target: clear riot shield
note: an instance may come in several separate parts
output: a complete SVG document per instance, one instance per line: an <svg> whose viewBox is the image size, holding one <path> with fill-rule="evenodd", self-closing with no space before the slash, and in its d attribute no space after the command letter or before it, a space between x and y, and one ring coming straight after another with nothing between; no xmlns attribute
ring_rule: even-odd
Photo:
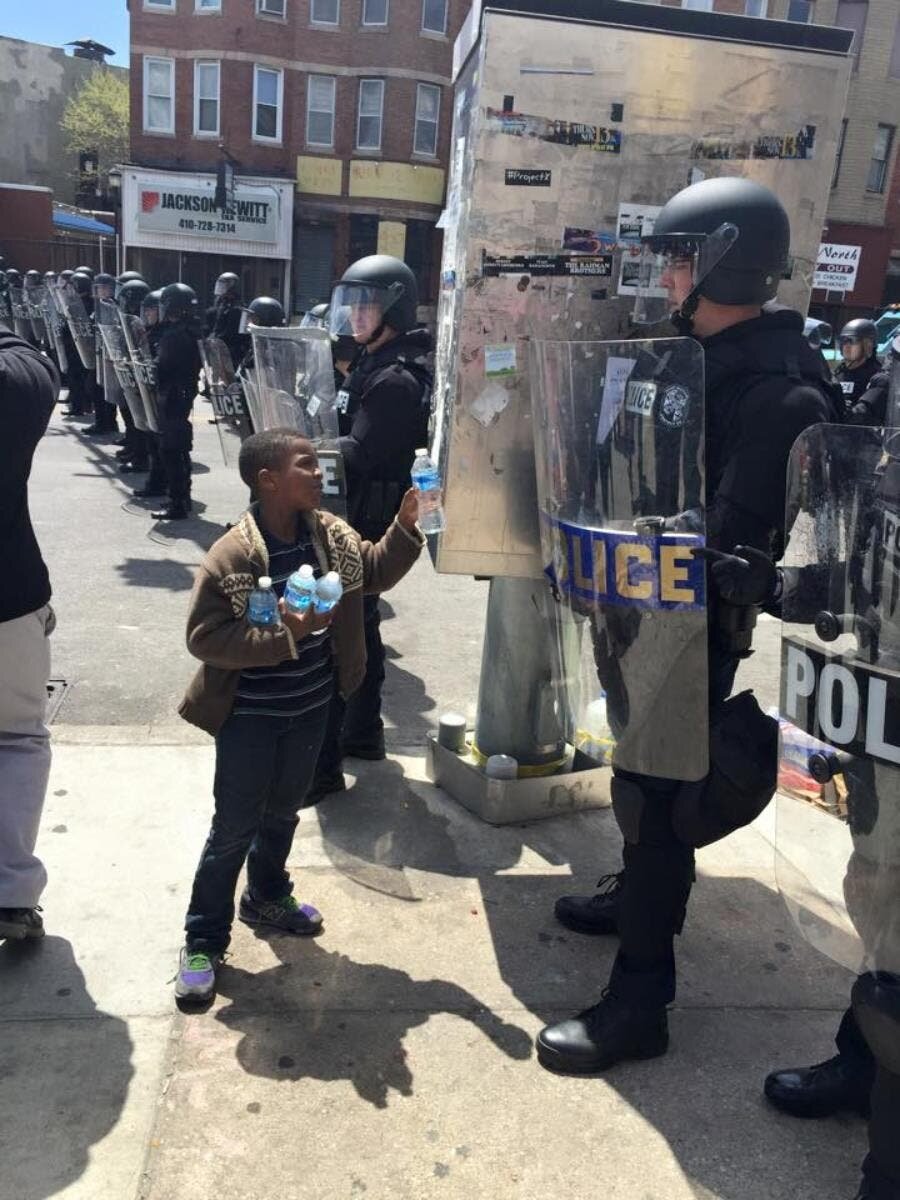
<svg viewBox="0 0 900 1200"><path fill-rule="evenodd" d="M113 301L103 300L96 300L94 309L97 364L97 380L103 390L106 402L122 407L125 399L114 362L107 347L105 330L119 330L118 308Z"/></svg>
<svg viewBox="0 0 900 1200"><path fill-rule="evenodd" d="M34 337L30 319L30 315L23 287L10 286L9 291L10 304L12 312L14 331L17 336L31 342Z"/></svg>
<svg viewBox="0 0 900 1200"><path fill-rule="evenodd" d="M81 297L72 285L67 283L57 287L57 297L65 317L80 359L85 369L89 371L95 371L95 352L94 329Z"/></svg>
<svg viewBox="0 0 900 1200"><path fill-rule="evenodd" d="M326 330L313 327L274 328L250 326L254 359L253 385L247 397L254 429L292 427L315 444L323 474L324 504L328 510L342 516L346 514L346 488L342 454L338 447L338 417L331 338Z"/></svg>
<svg viewBox="0 0 900 1200"><path fill-rule="evenodd" d="M8 295L6 291L0 291L0 324L3 324L10 332L14 332L14 326L11 308Z"/></svg>
<svg viewBox="0 0 900 1200"><path fill-rule="evenodd" d="M150 345L146 328L138 317L120 312L119 318L135 381L142 401L146 426L153 433L159 433L159 412L156 365Z"/></svg>
<svg viewBox="0 0 900 1200"><path fill-rule="evenodd" d="M556 601L556 686L569 740L589 755L628 771L664 778L698 781L708 773L707 625L704 563L691 550L704 544L704 370L702 348L692 339L610 342L531 342L532 407L543 561Z"/></svg>
<svg viewBox="0 0 900 1200"><path fill-rule="evenodd" d="M777 880L790 912L802 934L828 956L851 969L900 973L900 430L824 425L807 429L794 446L789 464L786 527L788 540L784 563L780 762L776 824Z"/></svg>
<svg viewBox="0 0 900 1200"><path fill-rule="evenodd" d="M65 375L69 370L68 359L64 341L65 319L57 300L56 286L52 284L46 286L43 307L45 326L47 330L49 343L55 355L61 372Z"/></svg>
<svg viewBox="0 0 900 1200"><path fill-rule="evenodd" d="M207 389L213 408L223 459L226 465L233 465L237 463L241 443L252 432L245 397L228 348L221 339L210 337L198 342Z"/></svg>
<svg viewBox="0 0 900 1200"><path fill-rule="evenodd" d="M42 284L37 286L23 289L24 299L27 307L34 339L38 346L47 347L50 343L50 337L44 319L44 308L46 301L47 289L46 285Z"/></svg>
<svg viewBox="0 0 900 1200"><path fill-rule="evenodd" d="M108 301L99 301L96 308L97 316L97 326L103 341L105 368L114 374L116 385L116 402L126 404L138 429L145 433L150 429L142 396L137 384L128 347L120 320L120 310L115 303ZM113 398L107 390L107 399Z"/></svg>

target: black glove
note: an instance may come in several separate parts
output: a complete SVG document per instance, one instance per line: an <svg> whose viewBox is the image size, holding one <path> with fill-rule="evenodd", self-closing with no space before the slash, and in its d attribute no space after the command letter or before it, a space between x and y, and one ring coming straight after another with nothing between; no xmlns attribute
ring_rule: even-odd
<svg viewBox="0 0 900 1200"><path fill-rule="evenodd" d="M696 547L691 553L710 562L710 572L717 591L723 600L737 606L763 605L775 599L780 590L780 577L777 569L769 556L756 548L738 545L732 555L709 547Z"/></svg>

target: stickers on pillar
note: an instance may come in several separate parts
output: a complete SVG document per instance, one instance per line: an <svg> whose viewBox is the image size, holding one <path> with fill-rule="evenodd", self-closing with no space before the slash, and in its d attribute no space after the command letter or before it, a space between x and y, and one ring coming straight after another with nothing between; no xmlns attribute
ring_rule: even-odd
<svg viewBox="0 0 900 1200"><path fill-rule="evenodd" d="M533 138L557 145L589 149L600 152L617 154L621 152L622 135L620 130L596 124L556 120L515 112L507 112L489 107L485 109L485 128L489 131L517 137Z"/></svg>
<svg viewBox="0 0 900 1200"><path fill-rule="evenodd" d="M641 239L652 234L656 219L662 207L631 202L624 202L619 205L617 224L617 238L619 247L622 251L617 291L620 296L637 296L640 279ZM667 293L663 290L656 293L660 299Z"/></svg>
<svg viewBox="0 0 900 1200"><path fill-rule="evenodd" d="M563 234L562 249L575 253L597 254L606 251L612 251L616 249L617 239L615 234L607 232L571 227L566 227Z"/></svg>
<svg viewBox="0 0 900 1200"><path fill-rule="evenodd" d="M702 138L694 142L691 151L691 158L697 160L813 160L816 137L816 126L807 124L793 132L761 135L753 139Z"/></svg>
<svg viewBox="0 0 900 1200"><path fill-rule="evenodd" d="M585 527L541 512L541 517L553 547L552 561L545 569L545 574L561 593L591 604L608 604L662 611L702 611L705 607L705 568L703 560L694 556L692 551L703 544L702 538L686 533L636 534Z"/></svg>
<svg viewBox="0 0 900 1200"><path fill-rule="evenodd" d="M505 186L543 187L550 188L552 180L552 174L550 170L526 168L521 169L513 168L505 168Z"/></svg>
<svg viewBox="0 0 900 1200"><path fill-rule="evenodd" d="M554 255L542 254L499 256L491 255L482 250L482 277L496 277L504 275L561 276L575 277L579 276L612 277L612 254L584 255Z"/></svg>
<svg viewBox="0 0 900 1200"><path fill-rule="evenodd" d="M508 377L516 374L517 364L516 347L515 343L506 343L498 345L488 345L484 347L485 374L487 378Z"/></svg>

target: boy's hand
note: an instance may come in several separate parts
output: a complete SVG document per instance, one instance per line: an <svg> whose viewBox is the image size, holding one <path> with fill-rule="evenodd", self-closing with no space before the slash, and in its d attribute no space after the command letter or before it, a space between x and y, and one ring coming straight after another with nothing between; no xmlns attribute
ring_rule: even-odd
<svg viewBox="0 0 900 1200"><path fill-rule="evenodd" d="M411 488L404 495L397 517L398 522L409 534L414 531L419 514L418 496L415 489Z"/></svg>
<svg viewBox="0 0 900 1200"><path fill-rule="evenodd" d="M296 613L289 608L282 598L279 602L279 610L283 624L291 631L296 642L331 626L335 609L321 614L312 605L301 613Z"/></svg>

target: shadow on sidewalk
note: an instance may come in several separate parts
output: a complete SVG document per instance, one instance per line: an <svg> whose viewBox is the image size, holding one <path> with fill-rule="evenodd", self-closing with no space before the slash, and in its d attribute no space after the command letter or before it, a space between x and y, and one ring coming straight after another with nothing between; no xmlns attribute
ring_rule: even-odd
<svg viewBox="0 0 900 1200"><path fill-rule="evenodd" d="M3 1129L0 1192L6 1200L48 1200L80 1179L88 1165L91 1148L111 1131L122 1115L132 1074L132 1042L124 1021L98 1010L86 987L69 941L50 935L38 943L0 943L0 1125Z"/></svg>
<svg viewBox="0 0 900 1200"><path fill-rule="evenodd" d="M321 948L316 942L275 935L269 941L281 964L255 974L226 964L219 972L218 992L233 1002L216 1013L216 1019L243 1035L236 1051L239 1064L250 1074L288 1081L310 1078L325 1081L350 1080L360 1098L380 1109L387 1107L391 1091L407 1097L414 1095L413 1079L403 1041L410 1029L425 1024L434 1013L452 1013L469 1022L512 1059L527 1059L531 1053L531 1037L523 1030L501 1019L462 987L445 980L414 981L406 972L384 966L358 963L344 955ZM355 997L366 997L355 1012L352 1007ZM402 995L402 1010L396 1003Z"/></svg>

